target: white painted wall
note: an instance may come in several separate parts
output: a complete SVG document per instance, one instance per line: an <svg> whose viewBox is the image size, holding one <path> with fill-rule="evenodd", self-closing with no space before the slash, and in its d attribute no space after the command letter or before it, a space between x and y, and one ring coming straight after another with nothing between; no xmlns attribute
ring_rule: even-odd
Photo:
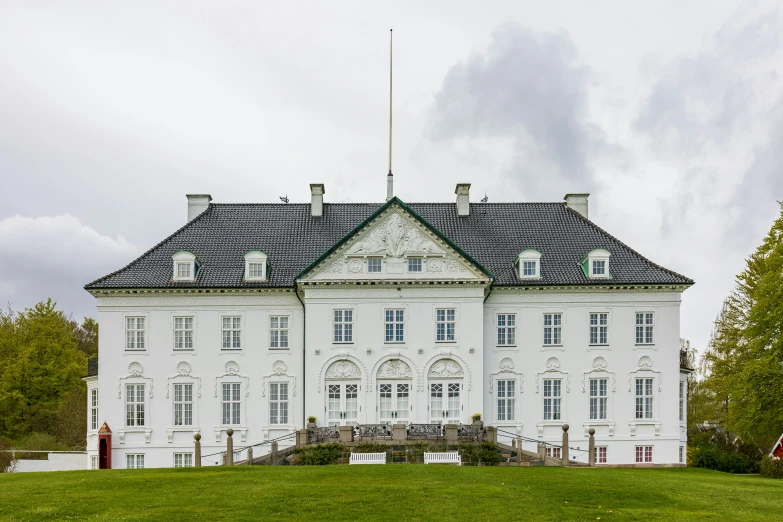
<svg viewBox="0 0 783 522"><path fill-rule="evenodd" d="M36 472L59 471L82 470L87 469L87 461L85 452L51 452L47 454L47 460L42 460L20 459L14 462L13 472Z"/></svg>

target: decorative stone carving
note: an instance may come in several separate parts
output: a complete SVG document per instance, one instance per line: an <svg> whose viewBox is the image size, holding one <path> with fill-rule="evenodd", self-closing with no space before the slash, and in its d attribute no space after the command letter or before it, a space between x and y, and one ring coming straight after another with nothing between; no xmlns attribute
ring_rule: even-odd
<svg viewBox="0 0 783 522"><path fill-rule="evenodd" d="M596 357L593 361L593 370L598 371L603 371L607 369L608 364L605 358L598 356L600 357Z"/></svg>
<svg viewBox="0 0 783 522"><path fill-rule="evenodd" d="M281 360L278 360L273 363L273 374L278 375L282 375L286 373L287 371L287 366L285 362Z"/></svg>
<svg viewBox="0 0 783 522"><path fill-rule="evenodd" d="M384 362L380 367L377 374L378 379L389 379L412 378L413 374L409 365L400 359L391 359Z"/></svg>
<svg viewBox="0 0 783 522"><path fill-rule="evenodd" d="M200 377L194 376L191 374L192 368L188 362L184 361L180 361L176 368L177 374L167 378L166 395L167 399L170 395L172 381L182 377L192 380L196 385L196 393L197 397L201 397L201 381Z"/></svg>
<svg viewBox="0 0 783 522"><path fill-rule="evenodd" d="M428 373L428 377L444 378L445 377L463 377L464 373L463 368L456 361L449 359L442 359L432 364Z"/></svg>
<svg viewBox="0 0 783 522"><path fill-rule="evenodd" d="M361 372L358 366L351 361L342 359L334 362L327 369L325 377L327 379L361 379Z"/></svg>
<svg viewBox="0 0 783 522"><path fill-rule="evenodd" d="M638 365L640 370L648 370L652 369L653 364L651 358L648 356L642 356L639 360Z"/></svg>
<svg viewBox="0 0 783 522"><path fill-rule="evenodd" d="M453 273L462 272L466 272L467 268L460 262L452 256L448 256L445 261L446 271Z"/></svg>
<svg viewBox="0 0 783 522"><path fill-rule="evenodd" d="M427 261L427 271L431 273L437 273L441 272L441 260L436 258L432 258Z"/></svg>
<svg viewBox="0 0 783 522"><path fill-rule="evenodd" d="M349 267L350 272L355 274L356 273L360 273L362 270L362 262L359 260L355 259L350 262Z"/></svg>
<svg viewBox="0 0 783 522"><path fill-rule="evenodd" d="M181 376L189 375L191 372L191 365L185 361L181 361L181 362L177 364L177 374Z"/></svg>
<svg viewBox="0 0 783 522"><path fill-rule="evenodd" d="M513 371L514 367L514 363L512 359L507 357L508 358L503 358L500 362L500 370L508 372Z"/></svg>
<svg viewBox="0 0 783 522"><path fill-rule="evenodd" d="M554 357L551 357L547 360L546 365L547 371L559 371L561 366L561 364L558 358Z"/></svg>
<svg viewBox="0 0 783 522"><path fill-rule="evenodd" d="M443 252L432 241L425 237L419 229L397 212L394 212L374 226L348 249L347 254L385 254L391 257L402 257L406 252L413 253L422 253Z"/></svg>
<svg viewBox="0 0 783 522"><path fill-rule="evenodd" d="M238 375L240 370L238 363L232 360L228 361L227 361L224 367L225 373L227 375Z"/></svg>
<svg viewBox="0 0 783 522"><path fill-rule="evenodd" d="M143 372L143 368L141 364L138 362L133 362L129 363L128 370L129 376L136 377L137 377L141 376Z"/></svg>
<svg viewBox="0 0 783 522"><path fill-rule="evenodd" d="M323 273L338 274L343 273L343 269L344 263L342 260L337 260L326 266L322 271Z"/></svg>

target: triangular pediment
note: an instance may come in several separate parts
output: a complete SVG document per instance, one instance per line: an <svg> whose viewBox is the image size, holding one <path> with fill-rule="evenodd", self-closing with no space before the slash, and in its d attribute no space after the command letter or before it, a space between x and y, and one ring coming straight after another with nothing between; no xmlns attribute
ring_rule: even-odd
<svg viewBox="0 0 783 522"><path fill-rule="evenodd" d="M395 198L357 227L328 252L304 271L297 279L301 281L364 280L437 280L488 281L493 277L461 249L404 204ZM409 270L410 258L415 268L420 266L420 271Z"/></svg>

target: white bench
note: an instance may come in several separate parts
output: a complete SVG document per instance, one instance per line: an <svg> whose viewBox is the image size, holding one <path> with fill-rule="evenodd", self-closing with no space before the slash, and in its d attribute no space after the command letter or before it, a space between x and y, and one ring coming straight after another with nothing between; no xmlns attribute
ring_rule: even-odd
<svg viewBox="0 0 783 522"><path fill-rule="evenodd" d="M350 453L350 459L349 464L386 464L386 453Z"/></svg>
<svg viewBox="0 0 783 522"><path fill-rule="evenodd" d="M424 464L456 464L461 466L461 458L458 452L455 451L451 452L424 452Z"/></svg>

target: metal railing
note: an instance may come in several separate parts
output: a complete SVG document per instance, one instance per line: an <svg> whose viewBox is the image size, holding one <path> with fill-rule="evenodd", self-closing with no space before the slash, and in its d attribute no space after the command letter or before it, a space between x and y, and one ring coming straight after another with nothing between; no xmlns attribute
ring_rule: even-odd
<svg viewBox="0 0 783 522"><path fill-rule="evenodd" d="M308 444L331 442L339 440L339 427L335 426L308 428L307 439Z"/></svg>
<svg viewBox="0 0 783 522"><path fill-rule="evenodd" d="M363 425L358 425L354 427L354 440L358 439L362 440L367 439L374 440L379 439L384 440L388 440L392 438L392 427L384 424L367 424Z"/></svg>
<svg viewBox="0 0 783 522"><path fill-rule="evenodd" d="M414 423L408 425L406 432L406 438L410 440L441 440L444 436L444 427L440 424L412 424Z"/></svg>

